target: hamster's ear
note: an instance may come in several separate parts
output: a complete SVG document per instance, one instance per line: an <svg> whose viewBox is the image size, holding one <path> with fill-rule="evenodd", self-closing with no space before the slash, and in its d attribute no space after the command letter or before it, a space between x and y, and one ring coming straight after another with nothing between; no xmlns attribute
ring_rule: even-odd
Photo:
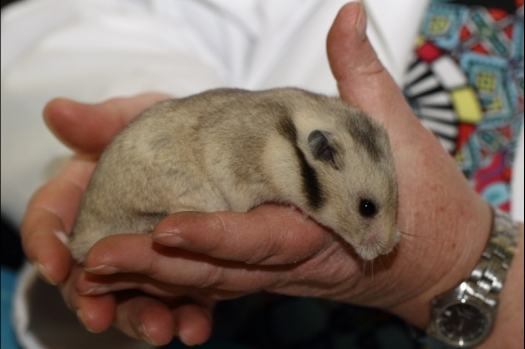
<svg viewBox="0 0 525 349"><path fill-rule="evenodd" d="M308 135L307 141L310 152L314 158L321 161L326 162L332 165L335 165L335 161L334 157L336 151L330 142L329 138L331 133L325 131L315 130Z"/></svg>

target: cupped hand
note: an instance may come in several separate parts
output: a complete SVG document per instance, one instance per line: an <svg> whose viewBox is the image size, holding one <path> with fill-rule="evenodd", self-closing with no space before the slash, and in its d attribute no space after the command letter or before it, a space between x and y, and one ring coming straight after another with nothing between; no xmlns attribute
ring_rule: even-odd
<svg viewBox="0 0 525 349"><path fill-rule="evenodd" d="M263 290L288 294L338 298L338 294L345 292L340 288L335 288L334 284L348 285L348 278L360 277L358 271L361 267L351 249L341 242L339 237L331 233L295 208L272 205L263 205L247 213L225 212L211 214L196 212L184 212L172 215L158 224L153 233L148 235L134 234L109 236L101 240L88 252L85 261L88 272L94 274L80 280L78 289L85 294L102 294L112 290L139 289L150 294L162 297L189 292L215 299L227 299ZM326 266L333 268L332 273Z"/></svg>
<svg viewBox="0 0 525 349"><path fill-rule="evenodd" d="M210 335L213 302L204 299L190 300L184 297L162 301L139 293L125 292L117 294L108 294L95 297L79 295L76 286L77 280L84 275L83 266L73 263L69 251L63 242L72 229L80 201L92 173L96 165L96 160L109 141L135 116L154 103L169 97L163 94L151 93L129 98L118 98L94 105L79 103L64 99L55 99L45 107L44 116L49 128L67 145L77 152L58 175L43 186L34 194L28 206L21 228L22 243L26 255L43 280L60 288L66 303L78 316L81 323L92 332L102 332L112 324L131 337L141 338L153 344L164 344L170 341L175 334L188 344L198 344L204 342Z"/></svg>
<svg viewBox="0 0 525 349"><path fill-rule="evenodd" d="M399 189L398 227L404 234L394 253L366 264L360 262L349 246L334 234L293 208L264 205L246 213L221 212L213 213L184 212L170 215L156 227L151 235L113 236L99 241L88 254L85 262L91 276L79 279L78 290L93 295L134 288L159 296L191 291L210 297L221 299L261 290L297 295L321 297L382 308L396 313L422 328L429 319L428 305L434 296L456 286L473 269L483 250L490 231L491 221L490 207L473 191L453 160L431 133L422 126L406 102L398 87L379 61L364 32L366 21L360 4L352 3L342 7L329 33L327 46L331 67L343 99L362 108L372 117L382 122L388 131L394 155Z"/></svg>

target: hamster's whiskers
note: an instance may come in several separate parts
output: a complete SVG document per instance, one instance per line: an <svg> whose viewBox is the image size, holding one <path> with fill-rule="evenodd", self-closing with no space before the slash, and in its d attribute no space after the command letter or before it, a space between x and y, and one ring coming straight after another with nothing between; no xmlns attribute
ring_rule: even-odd
<svg viewBox="0 0 525 349"><path fill-rule="evenodd" d="M401 238L399 242L395 245L393 251L395 250L399 253L419 253L428 242L429 241L443 241L443 239L436 237L423 236L415 234L410 234L402 231L398 231L401 233ZM434 249L426 249L425 254L433 257L437 257L433 253ZM403 252L402 251L401 246L404 244L405 248Z"/></svg>
<svg viewBox="0 0 525 349"><path fill-rule="evenodd" d="M435 240L442 240L442 238L429 236L428 235L412 234L404 232L405 231L398 230L402 237L410 237L426 239Z"/></svg>

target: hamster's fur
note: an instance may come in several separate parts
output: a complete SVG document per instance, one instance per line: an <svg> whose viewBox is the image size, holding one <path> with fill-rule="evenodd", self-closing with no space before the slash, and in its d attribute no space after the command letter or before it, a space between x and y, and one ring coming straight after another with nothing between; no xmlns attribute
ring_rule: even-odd
<svg viewBox="0 0 525 349"><path fill-rule="evenodd" d="M350 243L361 258L370 260L391 250L399 238L396 222L398 196L393 159L385 129L357 108L350 106L338 98L322 96L298 89L286 88L255 92L235 89L218 89L185 98L163 101L146 110L121 131L103 153L83 198L69 243L70 250L76 260L82 261L90 247L101 238L118 233L148 233L164 217L177 211L246 211L265 202L279 203L296 206L323 225L330 228Z"/></svg>

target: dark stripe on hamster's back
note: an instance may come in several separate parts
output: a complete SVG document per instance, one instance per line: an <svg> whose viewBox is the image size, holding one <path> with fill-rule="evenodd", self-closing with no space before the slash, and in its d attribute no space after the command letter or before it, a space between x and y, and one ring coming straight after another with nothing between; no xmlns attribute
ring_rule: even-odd
<svg viewBox="0 0 525 349"><path fill-rule="evenodd" d="M303 188L307 198L309 206L314 209L320 208L324 203L324 198L316 170L312 167L310 165L307 161L304 154L298 146L297 143L297 131L288 113L280 122L278 126L278 131L282 136L290 141L294 149L299 162Z"/></svg>
<svg viewBox="0 0 525 349"><path fill-rule="evenodd" d="M346 119L346 126L347 130L357 143L363 147L372 160L378 162L386 156L379 144L379 140L382 136L380 126L374 124L371 118L361 111L352 111L348 113L358 113L356 114L350 114Z"/></svg>

